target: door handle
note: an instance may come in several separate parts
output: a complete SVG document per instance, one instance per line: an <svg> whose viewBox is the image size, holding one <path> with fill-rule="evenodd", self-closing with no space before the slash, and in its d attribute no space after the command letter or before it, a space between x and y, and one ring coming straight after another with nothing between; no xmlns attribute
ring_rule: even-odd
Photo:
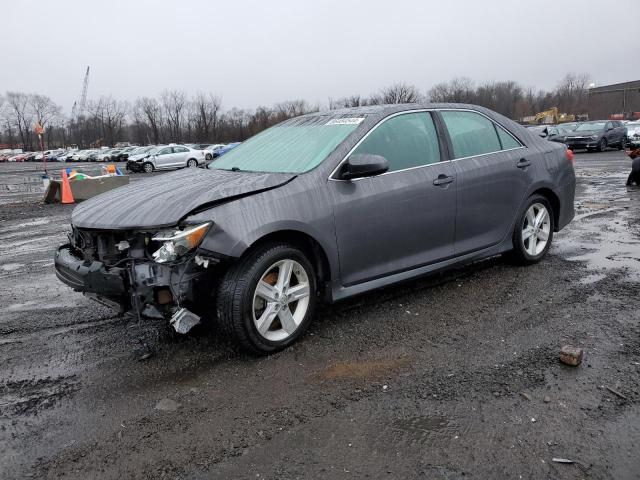
<svg viewBox="0 0 640 480"><path fill-rule="evenodd" d="M531 161L527 160L526 158L522 158L516 163L517 168L525 168L531 165Z"/></svg>
<svg viewBox="0 0 640 480"><path fill-rule="evenodd" d="M438 186L444 186L449 184L453 182L454 181L454 177L452 176L448 176L444 174L441 174L433 181L433 185Z"/></svg>

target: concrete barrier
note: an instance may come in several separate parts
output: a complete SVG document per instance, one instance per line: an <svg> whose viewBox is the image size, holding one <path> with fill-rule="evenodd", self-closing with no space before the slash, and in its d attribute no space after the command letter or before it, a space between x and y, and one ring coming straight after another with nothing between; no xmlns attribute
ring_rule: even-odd
<svg viewBox="0 0 640 480"><path fill-rule="evenodd" d="M70 182L71 190L75 201L78 202L82 201L115 188L129 184L129 175L120 175L118 176L112 176L89 179L78 180ZM49 186L45 192L44 199L44 203L53 203L60 202L61 192L61 180L51 180Z"/></svg>

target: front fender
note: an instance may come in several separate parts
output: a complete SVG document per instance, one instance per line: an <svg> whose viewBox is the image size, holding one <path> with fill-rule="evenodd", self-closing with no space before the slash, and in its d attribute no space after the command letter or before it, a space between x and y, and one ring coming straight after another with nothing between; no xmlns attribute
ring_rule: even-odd
<svg viewBox="0 0 640 480"><path fill-rule="evenodd" d="M309 189L309 183L297 181L278 188L225 203L191 216L186 220L190 223L214 222L202 243L200 248L229 257L239 258L256 242L268 235L284 231L291 231L305 234L317 242L325 252L332 271L337 271L337 252L333 214L333 210L324 185Z"/></svg>

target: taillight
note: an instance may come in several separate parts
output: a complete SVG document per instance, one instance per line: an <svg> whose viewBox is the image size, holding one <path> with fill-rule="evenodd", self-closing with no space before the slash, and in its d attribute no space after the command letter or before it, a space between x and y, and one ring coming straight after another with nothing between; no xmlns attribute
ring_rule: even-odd
<svg viewBox="0 0 640 480"><path fill-rule="evenodd" d="M567 149L566 151L566 155L569 162L573 164L574 162L574 153L571 149Z"/></svg>

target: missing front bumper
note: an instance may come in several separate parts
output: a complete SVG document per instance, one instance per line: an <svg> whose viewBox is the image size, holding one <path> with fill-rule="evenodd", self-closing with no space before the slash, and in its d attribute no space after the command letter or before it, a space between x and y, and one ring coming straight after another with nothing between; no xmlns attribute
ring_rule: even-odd
<svg viewBox="0 0 640 480"><path fill-rule="evenodd" d="M82 259L72 246L68 244L60 247L56 252L54 261L56 273L59 279L77 291L84 293L88 297L121 313L129 311L144 317L169 320L178 333L185 333L200 321L200 317L183 306L191 308L207 300L210 296L211 288L210 281L212 275L206 275L207 269L204 263L189 260L179 264L160 264L144 259L129 259L117 267L108 267L102 262Z"/></svg>

